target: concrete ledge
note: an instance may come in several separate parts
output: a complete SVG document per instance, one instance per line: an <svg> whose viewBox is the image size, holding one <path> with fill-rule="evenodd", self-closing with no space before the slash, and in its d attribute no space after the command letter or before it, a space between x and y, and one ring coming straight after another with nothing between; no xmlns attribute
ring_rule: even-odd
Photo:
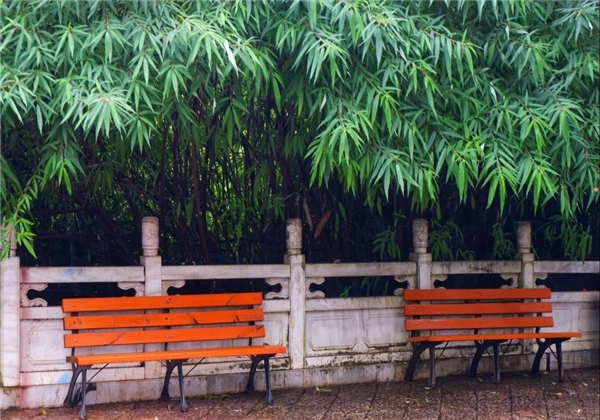
<svg viewBox="0 0 600 420"><path fill-rule="evenodd" d="M300 370L272 370L272 385L274 389L323 387L336 385L403 380L406 369L406 362L302 369ZM98 382L97 391L88 393L88 404L135 401L154 400L158 399L162 388L162 379L133 380ZM68 389L68 384L62 384L1 389L1 409L14 408L58 407L62 405ZM246 386L248 373L225 374L190 376L185 379L186 396L193 397L243 392ZM598 367L600 353L597 349L589 351L567 352L563 354L565 369ZM466 375L470 365L470 358L443 358L436 362L436 375L440 377L454 375ZM501 360L501 372L522 371L529 372L534 355L505 355ZM490 357L484 357L481 361L478 374L489 374L493 373L493 365ZM423 359L417 366L414 379L428 378L427 360ZM260 371L256 373L255 386L257 392L263 392L265 388L264 372ZM179 398L178 382L172 379L169 390L173 398ZM551 369L556 373L556 360L551 361ZM546 369L546 358L542 362L541 370Z"/></svg>

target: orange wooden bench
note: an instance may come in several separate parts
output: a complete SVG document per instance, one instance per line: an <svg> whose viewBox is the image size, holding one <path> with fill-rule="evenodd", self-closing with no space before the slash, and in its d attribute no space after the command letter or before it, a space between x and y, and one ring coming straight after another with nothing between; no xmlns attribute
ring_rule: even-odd
<svg viewBox="0 0 600 420"><path fill-rule="evenodd" d="M571 338L582 337L580 332L540 332L541 327L553 327L552 306L551 302L542 302L541 299L550 299L552 290L545 288L539 289L464 289L448 290L444 289L404 290L405 329L411 333L409 340L413 344L413 353L406 371L405 380L412 380L416 364L424 350L429 349L429 387L435 386L435 347L445 342L475 341L476 349L470 368L470 376L476 376L479 361L489 347L493 347L494 367L494 383L500 383L499 363L499 344L512 340L537 339L538 347L531 370L532 374L539 374L539 366L543 355L550 346L555 345L559 380L562 381L563 368L561 343Z"/></svg>
<svg viewBox="0 0 600 420"><path fill-rule="evenodd" d="M184 389L182 363L190 359L199 359L198 363L207 358L248 356L252 359L246 391L254 391L254 376L260 361L264 363L266 382L266 403L274 404L271 389L269 360L271 356L288 351L283 346L252 344L252 340L265 337L265 326L256 323L264 320L262 293L228 294L123 297L113 298L85 298L63 299L62 306L64 316L65 347L72 349L66 361L72 364L73 373L65 402L73 406L81 402L80 419L86 419L86 391L94 388L87 380L87 370L94 365L104 365L101 369L112 363L140 363L154 361L166 362L166 371L161 397L165 401L169 399L168 386L173 370L177 368L179 383L181 412L187 411ZM167 349L170 343L194 343L194 348L178 349ZM161 344L163 349L159 351L145 351L143 344ZM130 346L127 352L116 352L112 346ZM81 389L76 391L76 381L81 374ZM85 349L86 354L76 355L75 349ZM247 344L239 345L239 339L248 339ZM205 346L210 341L210 347Z"/></svg>

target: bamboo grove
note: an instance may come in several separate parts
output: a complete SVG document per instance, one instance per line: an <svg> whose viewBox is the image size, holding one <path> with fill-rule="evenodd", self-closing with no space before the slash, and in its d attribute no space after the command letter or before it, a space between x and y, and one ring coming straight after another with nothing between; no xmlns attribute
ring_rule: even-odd
<svg viewBox="0 0 600 420"><path fill-rule="evenodd" d="M599 180L599 13L597 0L559 1L432 1L352 0L230 1L4 0L0 2L1 218L17 228L18 241L34 255L44 248L44 240L67 233L76 238L71 254L83 252L77 244L95 243L98 236L111 237L101 248L86 252L118 257L136 254L136 230L142 216L153 215L160 217L163 254L169 261L195 263L279 261L282 247L272 239L288 217L303 217L312 260L407 258L410 220L421 216L432 220L431 247L440 258L511 258L511 223L522 218L536 221L534 228L562 258L585 258L597 247ZM484 231L493 238L472 238Z"/></svg>

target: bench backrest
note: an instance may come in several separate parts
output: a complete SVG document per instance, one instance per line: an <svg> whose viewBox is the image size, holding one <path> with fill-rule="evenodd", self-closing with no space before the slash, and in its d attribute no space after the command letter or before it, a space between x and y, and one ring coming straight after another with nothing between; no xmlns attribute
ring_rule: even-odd
<svg viewBox="0 0 600 420"><path fill-rule="evenodd" d="M254 306L262 305L262 293L237 293L229 294L125 297L111 298L84 298L64 299L62 305L63 312L72 314L64 317L64 329L74 333L67 333L64 338L66 348L161 343L165 343L262 338L265 334L264 325L255 325L254 322L265 320L263 309ZM149 310L154 313L144 313Z"/></svg>
<svg viewBox="0 0 600 420"><path fill-rule="evenodd" d="M448 290L444 289L404 290L405 305L404 310L406 316L405 325L406 330L411 332L424 331L451 330L487 329L528 328L553 327L553 316L542 315L553 312L551 302L541 302L540 299L548 299L552 296L549 288L538 289L458 289Z"/></svg>

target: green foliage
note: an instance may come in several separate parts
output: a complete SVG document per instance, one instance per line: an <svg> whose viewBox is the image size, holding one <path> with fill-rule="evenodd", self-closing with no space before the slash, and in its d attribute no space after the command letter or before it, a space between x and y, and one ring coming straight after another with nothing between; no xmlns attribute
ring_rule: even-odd
<svg viewBox="0 0 600 420"><path fill-rule="evenodd" d="M593 238L589 227L584 227L580 222L569 219L562 216L552 216L544 228L544 235L546 240L551 243L558 240L561 243L564 255L571 260L577 260L584 261L589 256L592 251Z"/></svg>
<svg viewBox="0 0 600 420"><path fill-rule="evenodd" d="M597 0L559 1L363 1L230 1L6 0L0 3L0 95L2 138L0 218L18 227L18 241L32 251L32 205L46 191L70 194L81 209L110 209L139 218L141 214L159 215L172 230L198 232L204 261L209 261L210 249L219 248L234 256L242 242L251 241L278 221L298 213L297 197L304 191L340 185L374 207L398 195L411 201L416 213L439 209L441 191L454 190L460 202L484 193L487 205L505 210L511 197L538 210L557 203L561 216L571 221L598 203L600 179L599 68L599 16ZM380 255L400 256L391 244L392 230L379 234L375 247ZM436 239L440 256L457 255L446 247L448 230ZM197 260L195 238L188 237L185 253ZM586 245L580 250L567 250L574 257L590 248ZM240 259L251 260L258 250L249 251Z"/></svg>
<svg viewBox="0 0 600 420"><path fill-rule="evenodd" d="M513 259L515 254L514 234L513 238L509 238L508 234L504 232L504 228L503 223L499 222L494 224L492 228L493 248L493 260L508 260Z"/></svg>
<svg viewBox="0 0 600 420"><path fill-rule="evenodd" d="M378 254L380 260L384 261L388 259L393 261L397 261L401 260L402 254L400 245L397 239L397 232L399 220L404 218L404 216L399 214L394 214L394 221L393 225L382 231L376 234L373 243L373 253Z"/></svg>
<svg viewBox="0 0 600 420"><path fill-rule="evenodd" d="M466 260L475 260L475 254L465 246L463 233L459 226L452 222L447 222L443 224L438 221L433 221L429 235L428 244L433 260L443 261Z"/></svg>

